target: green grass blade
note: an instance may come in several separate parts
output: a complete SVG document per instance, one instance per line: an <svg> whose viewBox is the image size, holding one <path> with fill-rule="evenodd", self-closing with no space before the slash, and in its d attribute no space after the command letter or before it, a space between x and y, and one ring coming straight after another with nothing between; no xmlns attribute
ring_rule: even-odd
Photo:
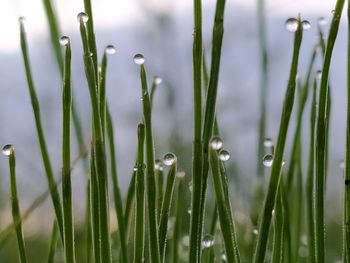
<svg viewBox="0 0 350 263"><path fill-rule="evenodd" d="M174 189L177 169L177 160L175 160L173 164L171 166L167 176L166 189L165 188L164 198L162 203L161 214L159 224L159 243L160 251L162 262L165 262L166 244L167 238L168 222L172 201Z"/></svg>
<svg viewBox="0 0 350 263"><path fill-rule="evenodd" d="M210 148L209 149L209 153L211 168L212 172L216 198L216 202L218 210L219 219L227 256L228 262L240 262L239 250L238 249L235 230L228 193L225 189L224 182L226 175L222 173L221 165L219 157L216 151Z"/></svg>
<svg viewBox="0 0 350 263"><path fill-rule="evenodd" d="M149 237L151 257L150 258L152 263L160 263L159 237L158 228L157 218L156 185L154 169L155 162L154 161L154 145L153 143L151 109L150 99L147 86L147 82L145 69L143 64L141 64L140 69L140 73L142 93L143 110L145 129L146 152L147 174L146 181L148 213L149 233Z"/></svg>
<svg viewBox="0 0 350 263"><path fill-rule="evenodd" d="M157 218L159 222L161 214L162 209L163 195L164 177L164 175L163 168L161 169L155 169L156 180L157 188Z"/></svg>
<svg viewBox="0 0 350 263"><path fill-rule="evenodd" d="M64 68L63 90L62 95L62 106L63 110L62 114L63 118L63 130L62 153L63 166L62 171L62 186L64 227L64 243L65 259L67 263L75 263L74 240L74 226L73 219L72 196L71 176L70 157L70 125L71 103L72 99L71 88L71 49L70 45L69 40L65 47L66 51L65 55Z"/></svg>
<svg viewBox="0 0 350 263"><path fill-rule="evenodd" d="M117 168L115 152L114 134L113 127L112 118L109 111L107 106L107 117L106 121L107 127L107 134L109 142L109 146L111 162L111 174L113 190L114 201L117 218L118 224L118 230L120 240L122 256L124 261L122 262L128 263L128 257L126 244L127 244L125 222L123 211L122 199L119 186L117 174Z"/></svg>
<svg viewBox="0 0 350 263"><path fill-rule="evenodd" d="M271 262L273 263L277 263L284 262L284 238L285 240L284 231L284 223L285 225L283 206L281 198L281 194L280 192L284 189L281 187L279 187L277 195L275 207L274 212L274 238L273 243L272 258Z"/></svg>
<svg viewBox="0 0 350 263"><path fill-rule="evenodd" d="M267 194L265 198L259 229L258 238L253 262L258 263L263 262L265 257L267 243L272 214L273 209L277 192L277 188L279 184L285 144L289 123L294 101L295 88L296 84L296 78L299 54L302 38L302 28L300 18L298 21L298 28L295 34L292 60L289 78L285 96L277 142L275 150L274 157Z"/></svg>
<svg viewBox="0 0 350 263"><path fill-rule="evenodd" d="M59 230L56 221L54 221L52 230L51 234L51 238L50 243L48 256L47 263L54 263L55 259L55 255L57 244L57 243L59 236Z"/></svg>
<svg viewBox="0 0 350 263"><path fill-rule="evenodd" d="M15 156L15 148L11 145L6 145L3 149L3 153L6 148L6 153L5 153L9 158L10 181L11 195L12 216L15 223L16 227L15 226L18 247L19 251L19 255L20 261L22 263L26 263L27 261L26 253L25 248L25 243L22 230L21 216L20 211L17 192L16 173L15 169L16 165Z"/></svg>
<svg viewBox="0 0 350 263"><path fill-rule="evenodd" d="M344 220L345 250L348 255L350 251L350 188L349 184L350 180L350 56L350 2L349 2L347 11L349 32L348 33L348 52L347 71L348 75L347 78L347 91L348 95L347 106L347 117L346 140L346 149L345 166L345 170L344 172L345 176L344 181L345 179L345 190L344 197L345 201L344 210Z"/></svg>
<svg viewBox="0 0 350 263"><path fill-rule="evenodd" d="M311 263L315 263L316 261L315 236L315 216L314 209L315 211L314 204L314 185L315 181L314 170L315 148L314 150L315 144L315 133L316 115L316 111L317 83L314 79L313 87L313 91L311 107L310 120L310 139L309 154L308 165L306 186L307 212L308 239L309 249L309 259Z"/></svg>
<svg viewBox="0 0 350 263"><path fill-rule="evenodd" d="M145 215L145 184L144 175L145 177L144 168L144 148L145 126L142 124L138 124L138 147L136 179L136 183L135 214L135 227L134 250L134 263L140 263L144 262L144 247L145 231L144 227L145 225L144 219Z"/></svg>
<svg viewBox="0 0 350 263"><path fill-rule="evenodd" d="M43 161L44 166L52 200L55 212L58 225L60 230L61 238L63 241L63 218L61 202L59 194L54 180L52 168L50 159L42 126L41 119L39 102L36 93L31 70L28 51L25 28L22 20L20 18L20 35L21 47L26 74L29 92L34 115L38 138Z"/></svg>
<svg viewBox="0 0 350 263"><path fill-rule="evenodd" d="M92 245L93 241L92 236L93 232L92 234L91 211L91 201L90 192L91 194L90 187L91 183L90 182L91 178L89 177L87 181L86 190L86 196L87 196L86 200L85 219L85 227L86 231L85 235L86 253L86 263L91 263L92 261Z"/></svg>
<svg viewBox="0 0 350 263"><path fill-rule="evenodd" d="M325 186L324 182L326 174L326 144L327 146L326 132L328 123L327 117L328 113L327 106L329 71L332 53L337 34L342 11L345 0L337 0L327 42L324 59L323 68L320 87L316 134L316 165L315 169L316 173L315 204L315 209L316 217L315 215L316 227L316 248L317 252L316 257L317 262L325 262L324 230L324 204Z"/></svg>

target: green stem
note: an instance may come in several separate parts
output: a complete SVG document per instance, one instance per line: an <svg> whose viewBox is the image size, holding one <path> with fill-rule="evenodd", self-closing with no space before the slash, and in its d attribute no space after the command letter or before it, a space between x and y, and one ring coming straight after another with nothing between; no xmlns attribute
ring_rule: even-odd
<svg viewBox="0 0 350 263"><path fill-rule="evenodd" d="M55 254L57 245L58 237L59 239L59 234L58 227L56 222L55 220L53 226L52 230L50 244L48 258L47 263L54 263L55 259Z"/></svg>

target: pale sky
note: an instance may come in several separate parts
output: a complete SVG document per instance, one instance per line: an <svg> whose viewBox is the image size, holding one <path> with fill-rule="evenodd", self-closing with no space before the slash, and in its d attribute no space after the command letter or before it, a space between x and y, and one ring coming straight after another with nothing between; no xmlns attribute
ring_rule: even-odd
<svg viewBox="0 0 350 263"><path fill-rule="evenodd" d="M0 53L12 52L18 49L19 38L18 35L18 24L17 20L19 16L26 16L27 30L32 37L42 37L47 34L46 25L46 20L43 11L42 0L1 0L0 19L0 32L3 37L0 42ZM151 8L161 11L165 11L169 10L179 13L191 9L193 1L187 0L124 0L120 1L114 0L93 0L92 3L94 11L95 23L96 27L112 27L124 24L132 24L142 21L142 17L140 9L147 5ZM299 13L306 15L316 13L320 15L329 15L335 4L335 0L307 0L268 0L266 9L269 16L294 16ZM57 8L63 33L68 33L77 29L76 19L76 15L83 10L83 0L55 0L54 2ZM226 5L236 5L251 8L254 13L257 0L228 0ZM210 4L215 0L203 0L203 6Z"/></svg>

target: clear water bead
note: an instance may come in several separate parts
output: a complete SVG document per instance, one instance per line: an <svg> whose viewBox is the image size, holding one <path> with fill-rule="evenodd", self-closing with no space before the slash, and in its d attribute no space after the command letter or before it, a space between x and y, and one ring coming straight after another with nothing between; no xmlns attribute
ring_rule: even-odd
<svg viewBox="0 0 350 263"><path fill-rule="evenodd" d="M193 184L191 180L188 184L189 190L191 193L193 189Z"/></svg>
<svg viewBox="0 0 350 263"><path fill-rule="evenodd" d="M220 150L222 148L223 142L221 138L219 137L213 137L210 142L210 145L213 150Z"/></svg>
<svg viewBox="0 0 350 263"><path fill-rule="evenodd" d="M316 75L316 79L319 80L321 79L322 75L322 70L317 70Z"/></svg>
<svg viewBox="0 0 350 263"><path fill-rule="evenodd" d="M135 64L140 65L144 64L145 60L143 55L141 54L136 54L133 59Z"/></svg>
<svg viewBox="0 0 350 263"><path fill-rule="evenodd" d="M219 158L221 161L225 161L224 162L229 160L230 158L230 153L226 150L221 150L219 154Z"/></svg>
<svg viewBox="0 0 350 263"><path fill-rule="evenodd" d="M227 257L225 253L222 253L221 256L221 260L225 262L227 262Z"/></svg>
<svg viewBox="0 0 350 263"><path fill-rule="evenodd" d="M303 31L304 30L309 30L311 27L311 25L309 21L307 20L303 20L301 24L302 24Z"/></svg>
<svg viewBox="0 0 350 263"><path fill-rule="evenodd" d="M62 36L59 40L60 45L63 46L67 46L69 44L70 40L68 36Z"/></svg>
<svg viewBox="0 0 350 263"><path fill-rule="evenodd" d="M264 156L263 159L263 165L266 167L271 167L273 162L273 156L270 154L268 154Z"/></svg>
<svg viewBox="0 0 350 263"><path fill-rule="evenodd" d="M294 18L290 18L286 20L285 25L286 30L290 32L294 32L297 31L298 27L298 20Z"/></svg>
<svg viewBox="0 0 350 263"><path fill-rule="evenodd" d="M257 228L254 228L253 230L253 234L256 235L258 235L259 232Z"/></svg>
<svg viewBox="0 0 350 263"><path fill-rule="evenodd" d="M176 160L176 156L172 153L169 153L165 154L163 158L163 162L166 166L170 166L173 165Z"/></svg>
<svg viewBox="0 0 350 263"><path fill-rule="evenodd" d="M2 149L2 152L4 156L8 156L13 153L15 149L13 145L9 144L5 145L4 145Z"/></svg>
<svg viewBox="0 0 350 263"><path fill-rule="evenodd" d="M185 172L183 171L179 171L176 173L176 177L180 179L184 178L185 176Z"/></svg>
<svg viewBox="0 0 350 263"><path fill-rule="evenodd" d="M328 24L328 22L326 18L324 17L319 17L317 21L318 25L320 26L324 26Z"/></svg>
<svg viewBox="0 0 350 263"><path fill-rule="evenodd" d="M271 148L269 147L273 147L274 144L271 138L267 138L265 139L263 145L264 143L264 147Z"/></svg>
<svg viewBox="0 0 350 263"><path fill-rule="evenodd" d="M209 248L213 246L214 244L214 237L212 235L208 234L206 234L203 238L202 243L202 247L205 248Z"/></svg>
<svg viewBox="0 0 350 263"><path fill-rule="evenodd" d="M161 77L157 76L156 77L155 75L154 80L155 85L160 85L162 82L163 81Z"/></svg>
<svg viewBox="0 0 350 263"><path fill-rule="evenodd" d="M116 48L112 45L107 45L105 49L105 51L108 55L112 55L116 53Z"/></svg>
<svg viewBox="0 0 350 263"><path fill-rule="evenodd" d="M162 161L158 159L155 161L155 170L159 171L163 171L164 167L164 165L163 161Z"/></svg>
<svg viewBox="0 0 350 263"><path fill-rule="evenodd" d="M19 23L22 23L20 24L25 23L25 19L26 20L24 16L20 16L18 19Z"/></svg>
<svg viewBox="0 0 350 263"><path fill-rule="evenodd" d="M82 23L86 23L87 22L89 18L87 14L84 12L80 12L77 16L77 18L78 22Z"/></svg>

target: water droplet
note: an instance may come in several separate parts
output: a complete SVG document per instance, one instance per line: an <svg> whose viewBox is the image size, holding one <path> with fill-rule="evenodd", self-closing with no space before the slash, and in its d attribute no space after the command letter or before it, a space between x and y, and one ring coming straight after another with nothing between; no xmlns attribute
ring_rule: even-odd
<svg viewBox="0 0 350 263"><path fill-rule="evenodd" d="M183 171L179 171L176 173L176 177L180 179L184 178L185 176L185 172Z"/></svg>
<svg viewBox="0 0 350 263"><path fill-rule="evenodd" d="M306 235L304 233L301 237L301 243L306 246L308 245L308 239Z"/></svg>
<svg viewBox="0 0 350 263"><path fill-rule="evenodd" d="M317 21L318 25L320 26L324 26L328 24L328 22L326 18L324 17L319 17Z"/></svg>
<svg viewBox="0 0 350 263"><path fill-rule="evenodd" d="M282 162L282 166L284 166L286 162L283 158Z"/></svg>
<svg viewBox="0 0 350 263"><path fill-rule="evenodd" d="M105 49L105 51L108 55L112 55L116 53L116 48L112 45L107 45Z"/></svg>
<svg viewBox="0 0 350 263"><path fill-rule="evenodd" d="M4 145L2 149L2 152L4 156L8 156L13 153L14 153L15 149L13 145L9 144L5 145Z"/></svg>
<svg viewBox="0 0 350 263"><path fill-rule="evenodd" d="M95 55L91 52L90 52L86 55L89 57L93 57Z"/></svg>
<svg viewBox="0 0 350 263"><path fill-rule="evenodd" d="M256 235L258 235L259 232L257 228L254 228L253 230L253 234Z"/></svg>
<svg viewBox="0 0 350 263"><path fill-rule="evenodd" d="M334 9L330 11L332 12L330 13L335 14L335 10Z"/></svg>
<svg viewBox="0 0 350 263"><path fill-rule="evenodd" d="M191 193L193 189L193 184L191 180L188 184L189 190Z"/></svg>
<svg viewBox="0 0 350 263"><path fill-rule="evenodd" d="M227 256L225 252L224 251L221 255L221 260L225 262L227 261Z"/></svg>
<svg viewBox="0 0 350 263"><path fill-rule="evenodd" d="M137 172L136 171L138 170L137 166L134 166L133 171Z"/></svg>
<svg viewBox="0 0 350 263"><path fill-rule="evenodd" d="M345 161L343 160L342 159L339 163L339 167L342 169L346 168L345 167Z"/></svg>
<svg viewBox="0 0 350 263"><path fill-rule="evenodd" d="M190 207L187 211L187 212L190 216L192 212Z"/></svg>
<svg viewBox="0 0 350 263"><path fill-rule="evenodd" d="M285 25L286 30L290 32L294 32L297 31L298 27L298 20L294 18L290 18L286 20Z"/></svg>
<svg viewBox="0 0 350 263"><path fill-rule="evenodd" d="M221 150L219 154L219 158L221 161L225 161L224 162L229 160L230 159L230 155L228 151L226 150Z"/></svg>
<svg viewBox="0 0 350 263"><path fill-rule="evenodd" d="M154 80L155 85L160 85L162 83L163 79L161 77L157 76L156 77L155 75Z"/></svg>
<svg viewBox="0 0 350 263"><path fill-rule="evenodd" d="M136 54L134 57L134 63L138 64L136 65L140 65L144 64L145 60L143 55L141 54Z"/></svg>
<svg viewBox="0 0 350 263"><path fill-rule="evenodd" d="M68 36L62 36L59 40L60 45L63 46L67 46L69 44L70 40Z"/></svg>
<svg viewBox="0 0 350 263"><path fill-rule="evenodd" d="M20 16L18 19L19 23L23 24L24 22L25 24L26 18L24 16Z"/></svg>
<svg viewBox="0 0 350 263"><path fill-rule="evenodd" d="M309 21L307 20L303 20L302 23L303 30L309 30L311 27L311 25Z"/></svg>
<svg viewBox="0 0 350 263"><path fill-rule="evenodd" d="M263 165L266 167L271 167L273 162L273 155L269 154L268 154L264 156L263 159Z"/></svg>
<svg viewBox="0 0 350 263"><path fill-rule="evenodd" d="M316 79L319 80L321 79L322 75L322 70L317 70L316 75Z"/></svg>
<svg viewBox="0 0 350 263"><path fill-rule="evenodd" d="M168 153L164 155L163 160L164 165L169 166L173 165L176 161L176 156L172 153Z"/></svg>
<svg viewBox="0 0 350 263"><path fill-rule="evenodd" d="M87 22L89 18L87 14L84 12L80 12L77 16L77 18L78 22L82 23L86 23Z"/></svg>
<svg viewBox="0 0 350 263"><path fill-rule="evenodd" d="M220 150L222 148L223 142L221 138L219 137L213 137L210 142L210 145L213 150Z"/></svg>
<svg viewBox="0 0 350 263"><path fill-rule="evenodd" d="M263 145L264 143L264 147L269 148L274 146L274 144L271 138L267 138L265 139Z"/></svg>
<svg viewBox="0 0 350 263"><path fill-rule="evenodd" d="M212 235L208 234L206 234L203 238L202 243L202 247L205 248L209 248L213 246L214 244L214 237Z"/></svg>
<svg viewBox="0 0 350 263"><path fill-rule="evenodd" d="M158 159L155 161L155 170L159 171L163 171L164 167L164 165L163 161L162 161Z"/></svg>
<svg viewBox="0 0 350 263"><path fill-rule="evenodd" d="M272 214L274 217L275 213L275 209L272 210Z"/></svg>

